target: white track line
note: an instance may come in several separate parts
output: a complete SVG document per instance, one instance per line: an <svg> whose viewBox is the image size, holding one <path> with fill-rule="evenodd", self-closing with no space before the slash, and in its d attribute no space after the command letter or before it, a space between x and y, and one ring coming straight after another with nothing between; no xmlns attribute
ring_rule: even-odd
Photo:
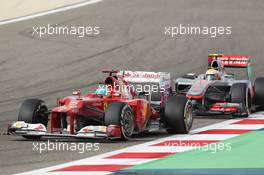
<svg viewBox="0 0 264 175"><path fill-rule="evenodd" d="M264 124L252 124L254 125L248 124L235 124L233 125L229 125L223 128L219 128L219 130L226 129L242 129L253 130L257 130L263 128L264 128Z"/></svg>
<svg viewBox="0 0 264 175"><path fill-rule="evenodd" d="M112 174L111 172L103 171L99 171L97 172L77 172L79 173L74 172L75 175L103 175ZM72 172L53 172L52 171L52 175L71 175L74 173ZM51 173L40 173L37 175L50 175Z"/></svg>
<svg viewBox="0 0 264 175"><path fill-rule="evenodd" d="M0 21L0 25L3 25L13 23L30 19L42 16L51 14L68 10L80 7L89 5L103 1L104 0L86 0L75 4L66 6L53 9L42 12L36 13L29 15L20 17L7 20L4 20Z"/></svg>
<svg viewBox="0 0 264 175"><path fill-rule="evenodd" d="M167 138L166 140L223 140L238 136L238 134L194 134L192 135L185 135L185 137L177 137L177 135L172 136Z"/></svg>
<svg viewBox="0 0 264 175"><path fill-rule="evenodd" d="M133 165L145 163L151 160L157 160L155 159L89 159L90 161L89 160L89 165L96 165L100 164L101 166L101 164L106 165L116 164L123 165ZM73 164L70 165L80 165L80 163L76 162ZM83 162L82 163L83 165Z"/></svg>
<svg viewBox="0 0 264 175"><path fill-rule="evenodd" d="M137 150L137 149L130 150L129 152L135 152L139 153L138 152L142 153L146 152L161 153L175 153L188 151L192 149L194 149L194 147L189 147L185 146L187 147L180 146L176 147L177 146L152 146L144 145L146 146L142 146L141 149Z"/></svg>

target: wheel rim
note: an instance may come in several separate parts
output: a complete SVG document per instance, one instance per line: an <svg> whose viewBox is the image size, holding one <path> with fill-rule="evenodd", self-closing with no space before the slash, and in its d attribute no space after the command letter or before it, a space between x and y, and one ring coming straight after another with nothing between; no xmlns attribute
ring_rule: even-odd
<svg viewBox="0 0 264 175"><path fill-rule="evenodd" d="M126 138L131 136L133 134L134 126L133 116L131 111L126 111L123 116L121 122L121 129L123 134Z"/></svg>
<svg viewBox="0 0 264 175"><path fill-rule="evenodd" d="M187 132L188 131L189 131L192 125L193 120L192 113L192 106L191 106L189 101L187 101L185 108L184 116L184 120Z"/></svg>

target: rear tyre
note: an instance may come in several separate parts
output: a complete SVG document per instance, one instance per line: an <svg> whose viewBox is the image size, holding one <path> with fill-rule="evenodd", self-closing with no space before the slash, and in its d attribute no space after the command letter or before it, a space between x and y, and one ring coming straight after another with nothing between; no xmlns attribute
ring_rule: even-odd
<svg viewBox="0 0 264 175"><path fill-rule="evenodd" d="M134 129L134 117L133 112L130 106L127 104L123 102L112 102L114 103L110 103L105 113L105 119L104 121L106 126L111 125L117 125L121 127L121 140L127 140L132 136Z"/></svg>
<svg viewBox="0 0 264 175"><path fill-rule="evenodd" d="M255 104L264 107L264 89L263 91L264 87L264 77L258 77L260 78L256 78L254 85L255 93Z"/></svg>
<svg viewBox="0 0 264 175"><path fill-rule="evenodd" d="M44 101L37 99L28 99L23 102L20 108L19 114L18 117L18 121L24 121L24 122L33 124L40 123L46 126L47 128L48 120L48 109ZM42 137L40 136L26 136L26 135L22 137L24 137L30 139L38 139Z"/></svg>
<svg viewBox="0 0 264 175"><path fill-rule="evenodd" d="M242 83L239 83L232 85L231 90L231 102L234 103L239 103L241 107L240 108L238 112L232 116L239 117L248 117L250 115L251 105L252 102L250 92L248 86L247 88L247 84Z"/></svg>
<svg viewBox="0 0 264 175"><path fill-rule="evenodd" d="M165 105L164 112L164 123L167 128L168 126L167 132L173 134L187 134L190 130L192 126L193 121L192 110L192 106L185 96L173 96L169 98Z"/></svg>

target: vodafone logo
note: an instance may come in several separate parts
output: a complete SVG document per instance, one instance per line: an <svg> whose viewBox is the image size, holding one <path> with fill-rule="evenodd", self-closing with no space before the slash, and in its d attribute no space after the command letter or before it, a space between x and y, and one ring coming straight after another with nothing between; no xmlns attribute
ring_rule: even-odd
<svg viewBox="0 0 264 175"><path fill-rule="evenodd" d="M249 58L247 57L230 57L232 58L228 57L224 57L222 58L221 59L222 63L226 65L247 65L249 62Z"/></svg>

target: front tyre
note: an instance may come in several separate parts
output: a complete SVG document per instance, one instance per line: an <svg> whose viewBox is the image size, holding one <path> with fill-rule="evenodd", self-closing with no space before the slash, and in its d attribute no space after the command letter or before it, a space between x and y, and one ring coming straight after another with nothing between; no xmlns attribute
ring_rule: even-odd
<svg viewBox="0 0 264 175"><path fill-rule="evenodd" d="M179 95L177 96L173 96L169 98L165 105L164 112L164 123L167 128L167 132L173 134L187 134L190 130L192 126L193 120L192 110L192 106L189 100L184 96Z"/></svg>
<svg viewBox="0 0 264 175"><path fill-rule="evenodd" d="M110 103L105 113L105 119L104 121L106 126L111 125L117 125L121 127L121 140L127 140L132 136L134 129L134 117L133 112L130 106L127 104L123 102L112 102L114 103Z"/></svg>
<svg viewBox="0 0 264 175"><path fill-rule="evenodd" d="M18 117L18 121L24 121L24 122L33 124L40 123L46 126L47 128L48 120L48 109L46 105L43 100L37 99L28 99L24 101L21 106L20 109ZM24 135L23 137L30 139L38 139L42 137L40 136L28 136Z"/></svg>
<svg viewBox="0 0 264 175"><path fill-rule="evenodd" d="M255 104L264 107L264 90L263 92L264 86L264 77L260 77L256 78L254 85L255 95Z"/></svg>
<svg viewBox="0 0 264 175"><path fill-rule="evenodd" d="M236 103L240 104L240 108L238 112L232 116L239 117L248 117L250 115L251 105L252 107L252 102L250 92L248 87L247 84L243 83L235 83L237 84L233 84L231 88L231 101L232 103Z"/></svg>

